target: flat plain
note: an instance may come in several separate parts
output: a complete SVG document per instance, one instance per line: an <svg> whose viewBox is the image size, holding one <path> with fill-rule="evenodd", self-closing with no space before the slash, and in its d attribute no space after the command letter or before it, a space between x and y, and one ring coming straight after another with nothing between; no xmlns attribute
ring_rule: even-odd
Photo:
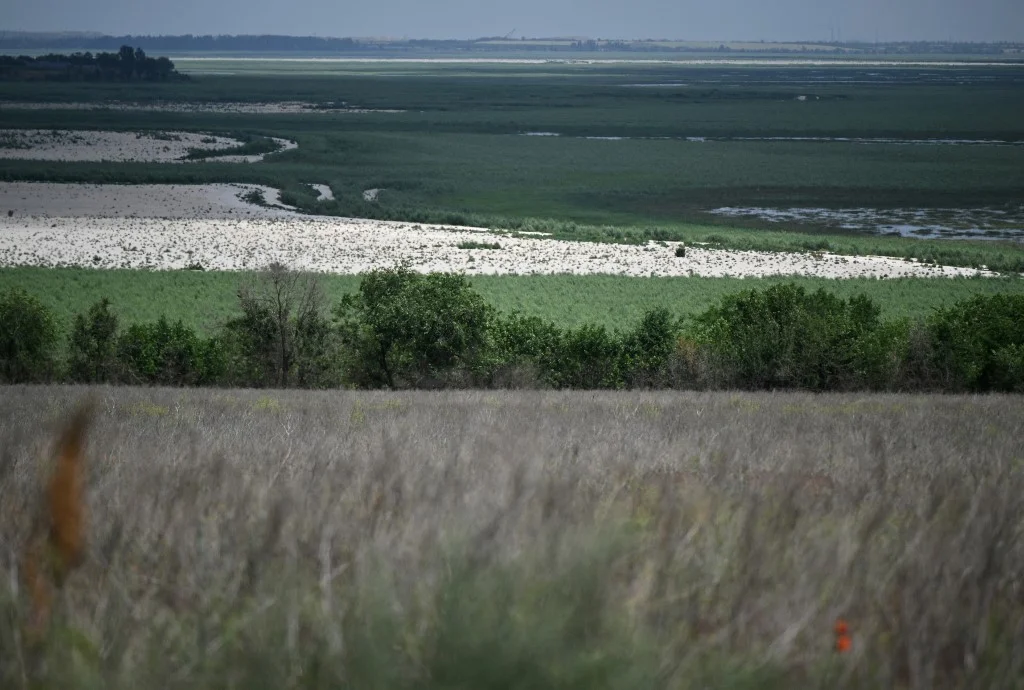
<svg viewBox="0 0 1024 690"><path fill-rule="evenodd" d="M1024 673L1024 618L1019 575L1024 566L1024 401L1018 396L639 392L386 392L6 386L0 399L0 688L224 688L892 688L1015 687ZM687 62L202 60L177 61L194 79L176 84L0 84L0 131L116 132L153 139L177 131L242 141L259 162L47 161L0 157L0 187L31 197L24 183L116 184L113 207L59 216L11 203L0 226L48 237L136 221L141 235L118 238L131 251L156 234L157 212L187 184L223 192L160 222L225 231L205 244L230 243L241 223L294 211L237 205L236 194L256 191L340 230L347 219L501 230L518 241L586 243L588 251L668 251L682 241L692 253L789 252L808 262L888 257L901 265L999 271L999 278L637 277L618 275L475 275L469 282L499 309L541 316L564 326L631 327L645 310L665 305L677 317L699 313L730 292L784 282L873 298L887 316L921 317L970 295L1023 292L1024 66L951 61L712 60ZM114 248L84 267L1 266L0 289L24 288L53 310L62 326L104 296L128 324L168 316L212 334L237 310L237 291L250 271L119 269ZM84 452L86 556L56 594L42 635L30 625L41 601L26 574L26 542L38 530L55 438L85 398L95 405ZM351 271L321 275L331 304L359 285ZM79 187L65 186L64 206L91 203ZM467 257L507 250L483 249L452 234ZM154 268L187 268L178 258L155 255ZM0 143L14 157L21 139L8 135ZM8 256L24 255L29 245L19 239Z"/></svg>
<svg viewBox="0 0 1024 690"><path fill-rule="evenodd" d="M554 240L634 244L683 242L698 249L836 254L849 257L890 256L926 264L990 269L1012 277L1024 273L1024 224L1018 191L1024 187L1024 131L1016 114L1024 107L1024 67L1017 63L881 61L719 60L681 62L449 61L211 60L185 57L178 62L193 80L166 84L0 84L0 129L160 132L186 130L259 142L274 137L297 144L249 165L199 160L186 166L147 162L60 162L0 159L0 180L142 184L243 183L281 190L281 201L312 215L487 228ZM566 280L558 300L587 303L596 283ZM532 302L536 293L527 289L502 301L536 313L565 310ZM469 259L500 260L500 252L467 251L453 267L473 273ZM74 273L56 271L47 285L49 302L71 288L59 282ZM712 278L687 284L697 296L716 292ZM670 290L655 305L685 313ZM194 293L210 279L192 273L166 281L194 281ZM4 269L4 281L20 281L25 269ZM648 295L650 285L638 278L632 293ZM119 266L114 257L101 257L96 267ZM341 264L326 271L356 272L359 266ZM956 281L949 283L950 296L962 294ZM511 286L537 285L529 280L509 280ZM941 239L950 233L973 239ZM613 265L597 271L623 272Z"/></svg>

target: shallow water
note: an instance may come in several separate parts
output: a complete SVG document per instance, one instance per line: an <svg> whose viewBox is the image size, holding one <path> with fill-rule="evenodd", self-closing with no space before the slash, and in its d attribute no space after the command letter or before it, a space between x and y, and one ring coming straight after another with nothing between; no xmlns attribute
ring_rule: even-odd
<svg viewBox="0 0 1024 690"><path fill-rule="evenodd" d="M867 145L934 146L983 146L1016 147L1024 146L1024 141L1017 141L993 139L957 139L953 138L921 139L890 138L882 137L825 137L803 136L741 136L737 137L715 136L638 137L611 135L566 136L558 132L532 131L520 133L520 136L543 137L560 137L602 141L646 140L657 141L684 141L697 143L712 142L770 142L815 143L841 143Z"/></svg>
<svg viewBox="0 0 1024 690"><path fill-rule="evenodd" d="M751 207L724 207L708 211L718 216L755 218L774 223L813 224L884 235L895 235L928 239L1010 240L1024 243L1024 206L1006 209L988 208L964 209L947 208L917 209L883 209L861 208L832 209L818 208L792 208L782 209Z"/></svg>

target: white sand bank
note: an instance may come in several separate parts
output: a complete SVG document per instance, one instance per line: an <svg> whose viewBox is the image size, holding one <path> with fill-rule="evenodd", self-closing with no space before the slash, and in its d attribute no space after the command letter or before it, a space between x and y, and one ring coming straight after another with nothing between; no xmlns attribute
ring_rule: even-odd
<svg viewBox="0 0 1024 690"><path fill-rule="evenodd" d="M925 266L892 258L731 251L688 247L685 258L674 257L675 244L631 246L492 235L481 229L300 215L286 210L248 205L238 197L253 185L153 186L60 185L44 183L0 183L0 266L18 265L177 269L197 262L209 269L253 269L277 260L297 269L337 273L355 273L408 260L420 271L460 271L470 274L534 274L538 273L613 274L636 276L761 276L798 274L833 278L978 275L973 269ZM484 240L500 243L501 249L458 249L457 243ZM263 189L268 202L274 197Z"/></svg>
<svg viewBox="0 0 1024 690"><path fill-rule="evenodd" d="M309 184L318 194L317 201L325 201L334 200L334 195L330 186L325 184Z"/></svg>
<svg viewBox="0 0 1024 690"><path fill-rule="evenodd" d="M295 101L269 102L159 102L142 103L125 101L59 102L0 101L0 110L70 110L77 111L108 110L122 112L163 112L208 113L271 114L340 114L397 113L405 111L386 109L368 109L333 103L315 103Z"/></svg>
<svg viewBox="0 0 1024 690"><path fill-rule="evenodd" d="M262 207L243 201L240 196L253 190L261 191L269 204L279 200L279 190L270 187L248 184L163 185L115 185L0 182L0 216L14 228L28 216L41 220L51 217L94 219L103 218L144 218L211 219L296 217L294 213L279 209ZM8 212L13 212L12 217L7 217Z"/></svg>
<svg viewBox="0 0 1024 690"><path fill-rule="evenodd" d="M237 155L223 155L205 159L206 162L231 163L257 163L263 161L267 156L274 155L281 152L298 148L297 142L286 139L274 137L269 138L278 146L277 150L269 153L259 154Z"/></svg>
<svg viewBox="0 0 1024 690"><path fill-rule="evenodd" d="M133 132L18 129L0 130L0 158L72 162L82 161L137 162L172 162L180 160L192 149L213 150L239 146L243 143L231 138L179 131L157 132Z"/></svg>
<svg viewBox="0 0 1024 690"><path fill-rule="evenodd" d="M254 163L262 161L266 156L297 148L297 142L281 138L271 138L279 148L270 154L234 155L230 154L201 159L185 159L191 149L210 150L228 149L241 146L243 142L230 138L201 133L178 131L154 132L129 132L73 130L0 129L0 158L70 162L151 162L174 163L193 162Z"/></svg>

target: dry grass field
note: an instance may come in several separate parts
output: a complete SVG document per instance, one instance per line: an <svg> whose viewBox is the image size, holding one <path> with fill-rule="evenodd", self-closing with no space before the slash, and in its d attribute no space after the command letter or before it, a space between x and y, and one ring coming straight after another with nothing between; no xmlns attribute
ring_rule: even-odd
<svg viewBox="0 0 1024 690"><path fill-rule="evenodd" d="M1024 659L1024 398L699 393L385 393L10 387L0 397L0 688L870 688L1021 687ZM54 592L51 613L41 626L24 570L26 542L37 529L56 440L82 398L96 401L84 453L86 550L83 561Z"/></svg>

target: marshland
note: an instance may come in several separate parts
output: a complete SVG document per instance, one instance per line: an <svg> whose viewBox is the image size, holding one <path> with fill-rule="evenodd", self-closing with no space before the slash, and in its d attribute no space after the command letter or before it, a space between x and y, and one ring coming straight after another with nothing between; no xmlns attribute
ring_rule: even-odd
<svg viewBox="0 0 1024 690"><path fill-rule="evenodd" d="M175 57L184 78L165 81L0 81L0 578L0 688L153 688L1014 688L1024 676L1024 279L1024 125L1024 64L1018 58L858 58L540 59L533 52L508 58L318 59ZM64 431L83 404L89 412L81 450ZM73 560L60 535L76 536Z"/></svg>

